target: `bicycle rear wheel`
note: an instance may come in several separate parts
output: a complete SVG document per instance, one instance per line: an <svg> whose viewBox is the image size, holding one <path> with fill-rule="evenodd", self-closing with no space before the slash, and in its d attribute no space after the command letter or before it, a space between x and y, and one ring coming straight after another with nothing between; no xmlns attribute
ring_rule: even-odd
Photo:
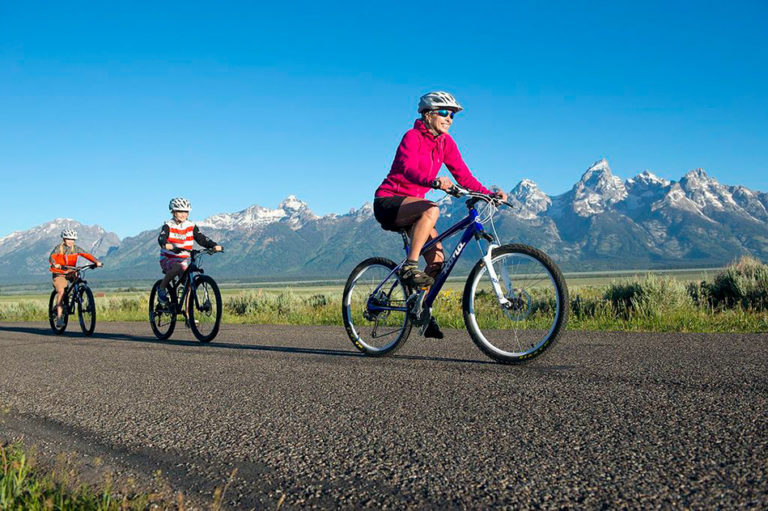
<svg viewBox="0 0 768 511"><path fill-rule="evenodd" d="M554 344L567 321L569 303L567 287L560 271L548 256L536 248L520 244L497 247L492 254L492 263L504 296L508 303L503 307L494 291L488 270L483 260L478 261L467 279L463 297L463 311L465 323L472 339L481 350L492 359L502 363L517 364L526 362L543 353Z"/></svg>
<svg viewBox="0 0 768 511"><path fill-rule="evenodd" d="M168 339L172 334L175 328L176 322L177 301L174 289L167 288L169 303L165 305L158 303L157 292L162 281L156 281L151 290L149 300L149 321L152 329L157 338L163 340Z"/></svg>
<svg viewBox="0 0 768 511"><path fill-rule="evenodd" d="M222 301L219 289L215 281L207 275L199 275L195 279L191 289L192 293L190 297L188 307L189 325L194 335L201 342L209 342L217 336L220 326L222 311Z"/></svg>
<svg viewBox="0 0 768 511"><path fill-rule="evenodd" d="M405 310L408 294L407 289L394 270L396 264L387 258L370 258L359 264L351 273L345 286L342 301L342 317L348 335L357 349L370 356L381 356L390 354L397 350L409 336L412 325L408 314ZM389 310L392 306L403 310Z"/></svg>
<svg viewBox="0 0 768 511"><path fill-rule="evenodd" d="M86 336L90 336L94 332L96 320L96 307L92 291L86 286L80 286L80 300L78 304L78 313L79 321L82 331Z"/></svg>
<svg viewBox="0 0 768 511"><path fill-rule="evenodd" d="M60 335L65 332L68 321L68 316L66 303L68 298L66 294L63 296L61 304L62 306L62 312L63 322L60 328L56 326L57 313L56 298L57 293L54 289L50 295L49 304L49 323L51 328L56 335Z"/></svg>

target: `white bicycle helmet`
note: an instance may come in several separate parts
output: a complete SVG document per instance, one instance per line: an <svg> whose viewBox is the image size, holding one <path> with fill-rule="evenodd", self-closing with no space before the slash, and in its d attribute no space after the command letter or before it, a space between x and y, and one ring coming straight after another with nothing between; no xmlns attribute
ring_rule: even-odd
<svg viewBox="0 0 768 511"><path fill-rule="evenodd" d="M61 238L64 239L68 239L77 240L78 238L78 234L76 230L69 228L65 228L65 229L61 231Z"/></svg>
<svg viewBox="0 0 768 511"><path fill-rule="evenodd" d="M450 93L442 91L434 91L424 95L419 99L418 112L421 113L427 111L443 109L448 109L457 112L463 110L463 108Z"/></svg>
<svg viewBox="0 0 768 511"><path fill-rule="evenodd" d="M189 212L191 209L191 203L185 198L181 197L177 197L170 200L169 209L171 211L180 211Z"/></svg>

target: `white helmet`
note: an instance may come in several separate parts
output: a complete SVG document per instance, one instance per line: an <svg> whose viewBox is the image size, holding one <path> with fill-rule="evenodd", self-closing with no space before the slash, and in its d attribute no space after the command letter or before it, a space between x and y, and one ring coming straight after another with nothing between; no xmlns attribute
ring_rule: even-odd
<svg viewBox="0 0 768 511"><path fill-rule="evenodd" d="M61 238L64 239L69 239L76 240L78 239L78 235L77 231L71 228L65 228L65 229L61 231Z"/></svg>
<svg viewBox="0 0 768 511"><path fill-rule="evenodd" d="M182 211L189 212L191 209L191 203L185 198L181 197L177 197L170 200L169 209L172 211Z"/></svg>
<svg viewBox="0 0 768 511"><path fill-rule="evenodd" d="M425 94L419 99L418 112L422 113L426 111L442 109L449 109L458 112L464 109L449 92L436 91Z"/></svg>

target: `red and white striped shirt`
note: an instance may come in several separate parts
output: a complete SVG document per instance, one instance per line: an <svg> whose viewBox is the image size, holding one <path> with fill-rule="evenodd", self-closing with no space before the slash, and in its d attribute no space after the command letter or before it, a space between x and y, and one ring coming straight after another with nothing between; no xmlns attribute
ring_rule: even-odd
<svg viewBox="0 0 768 511"><path fill-rule="evenodd" d="M169 229L169 234L167 242L173 245L177 249L181 249L181 252L176 253L163 247L160 254L161 258L170 259L187 259L190 255L189 251L193 249L194 245L194 234L195 224L189 220L179 223L172 219L166 222Z"/></svg>

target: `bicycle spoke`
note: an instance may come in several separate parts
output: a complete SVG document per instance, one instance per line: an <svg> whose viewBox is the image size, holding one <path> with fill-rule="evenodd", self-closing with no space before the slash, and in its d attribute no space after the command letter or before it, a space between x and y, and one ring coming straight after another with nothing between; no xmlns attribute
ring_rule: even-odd
<svg viewBox="0 0 768 511"><path fill-rule="evenodd" d="M348 334L358 348L370 355L381 355L394 351L405 339L411 329L406 310L391 310L392 307L405 307L407 297L406 290L392 270L395 263L383 263L387 260L374 259L362 263L354 270L346 285L343 300L343 317Z"/></svg>
<svg viewBox="0 0 768 511"><path fill-rule="evenodd" d="M535 354L552 339L556 329L559 330L567 303L559 289L555 274L540 261L535 250L523 246L518 252L511 248L494 253L492 264L500 281L506 304L498 299L486 267L478 266L471 276L465 292L469 300L469 310L464 312L468 327L475 342L487 353L500 361L511 362L524 359L530 355Z"/></svg>

